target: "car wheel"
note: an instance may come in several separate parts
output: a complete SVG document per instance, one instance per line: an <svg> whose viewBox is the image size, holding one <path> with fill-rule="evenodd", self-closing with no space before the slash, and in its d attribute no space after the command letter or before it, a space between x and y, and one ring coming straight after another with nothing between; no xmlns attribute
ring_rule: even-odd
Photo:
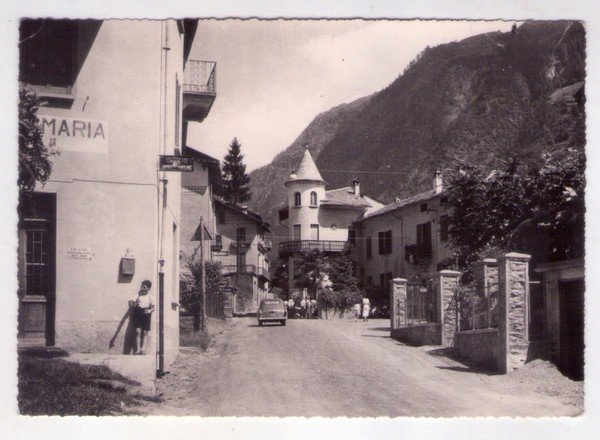
<svg viewBox="0 0 600 440"><path fill-rule="evenodd" d="M258 325L261 326L263 325L263 322L259 321L258 320Z"/></svg>
<svg viewBox="0 0 600 440"><path fill-rule="evenodd" d="M286 320L282 320L281 323L282 326L285 326L286 324Z"/></svg>

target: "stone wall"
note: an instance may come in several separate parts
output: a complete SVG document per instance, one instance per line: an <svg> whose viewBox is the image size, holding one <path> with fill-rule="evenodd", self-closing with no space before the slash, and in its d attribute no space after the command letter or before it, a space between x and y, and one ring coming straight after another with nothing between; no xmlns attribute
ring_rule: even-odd
<svg viewBox="0 0 600 440"><path fill-rule="evenodd" d="M474 330L459 332L456 335L454 348L460 356L486 368L497 370L499 366L499 354L498 329L481 329L479 330Z"/></svg>
<svg viewBox="0 0 600 440"><path fill-rule="evenodd" d="M391 335L392 338L412 346L431 345L439 345L442 343L441 332L441 325L438 323L423 323L421 324L417 324L400 327L392 330Z"/></svg>
<svg viewBox="0 0 600 440"><path fill-rule="evenodd" d="M459 272L448 270L444 270L436 273L435 278L436 291L438 299L438 320L441 324L441 332L439 344L446 346L452 346L454 343L454 338L457 327L457 315L456 296L458 284Z"/></svg>

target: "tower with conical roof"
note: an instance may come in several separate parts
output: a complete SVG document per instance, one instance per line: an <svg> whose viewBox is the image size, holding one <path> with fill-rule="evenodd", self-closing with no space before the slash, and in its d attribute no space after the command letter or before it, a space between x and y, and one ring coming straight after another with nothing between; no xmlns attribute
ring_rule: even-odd
<svg viewBox="0 0 600 440"><path fill-rule="evenodd" d="M319 223L318 218L320 201L325 200L325 191L326 183L323 179L312 157L308 148L306 148L301 161L297 169L291 174L289 179L285 184L288 190L289 224L289 236L290 240L319 240Z"/></svg>

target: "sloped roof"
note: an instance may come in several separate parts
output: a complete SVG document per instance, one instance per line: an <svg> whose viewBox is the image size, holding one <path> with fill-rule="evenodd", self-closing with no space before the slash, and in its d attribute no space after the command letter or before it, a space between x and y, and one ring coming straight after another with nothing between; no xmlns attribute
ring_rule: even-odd
<svg viewBox="0 0 600 440"><path fill-rule="evenodd" d="M357 221L361 221L373 217L387 213L406 206L426 201L431 199L444 193L438 193L434 190L430 190L425 192L414 195L397 201L389 204L379 209L366 214L360 219Z"/></svg>
<svg viewBox="0 0 600 440"><path fill-rule="evenodd" d="M285 185L293 181L312 181L325 183L312 157L308 148L306 148L301 161L294 173L295 177L291 178Z"/></svg>
<svg viewBox="0 0 600 440"><path fill-rule="evenodd" d="M270 224L262 219L260 215L256 213L237 205L227 202L220 197L215 197L215 203L231 210L239 214L247 217L254 221L267 232L271 232L270 228Z"/></svg>
<svg viewBox="0 0 600 440"><path fill-rule="evenodd" d="M355 195L352 187L345 187L342 188L331 190L325 192L325 199L320 201L321 205L325 206L329 205L334 206L365 207L370 207L371 205L365 198Z"/></svg>

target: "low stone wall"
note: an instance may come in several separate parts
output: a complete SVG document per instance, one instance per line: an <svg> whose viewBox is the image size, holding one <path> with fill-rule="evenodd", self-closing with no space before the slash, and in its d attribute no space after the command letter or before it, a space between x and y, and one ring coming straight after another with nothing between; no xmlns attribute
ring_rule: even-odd
<svg viewBox="0 0 600 440"><path fill-rule="evenodd" d="M392 329L391 334L392 338L412 346L433 345L440 345L442 341L441 326L439 323L423 323L421 324L416 324Z"/></svg>
<svg viewBox="0 0 600 440"><path fill-rule="evenodd" d="M455 348L458 354L462 357L468 359L474 363L493 370L498 370L500 361L499 338L498 328L492 329L482 329L457 332L455 336Z"/></svg>

